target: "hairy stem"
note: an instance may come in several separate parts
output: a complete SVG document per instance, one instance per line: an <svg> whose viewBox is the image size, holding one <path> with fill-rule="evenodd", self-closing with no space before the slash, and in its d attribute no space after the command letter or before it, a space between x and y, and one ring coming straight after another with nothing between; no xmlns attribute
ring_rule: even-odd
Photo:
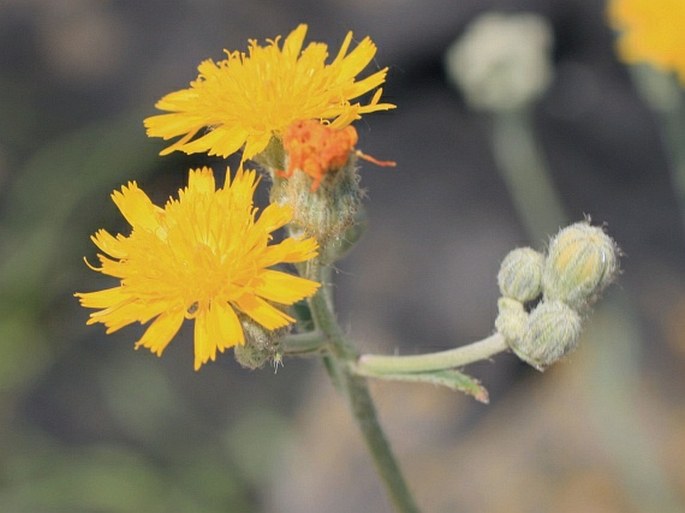
<svg viewBox="0 0 685 513"><path fill-rule="evenodd" d="M327 339L332 357L335 361L341 388L346 392L352 411L388 493L397 511L401 513L418 513L419 511L406 483L386 437L378 421L376 410L364 377L356 375L352 372L352 367L357 358L357 350L345 336L338 322L332 307L332 302L327 280L321 280L325 273L318 265L311 263L306 275L311 278L322 282L322 288L308 301L316 327Z"/></svg>
<svg viewBox="0 0 685 513"><path fill-rule="evenodd" d="M281 341L281 348L286 356L307 356L320 354L324 348L325 338L323 334L317 330L307 332L290 334Z"/></svg>
<svg viewBox="0 0 685 513"><path fill-rule="evenodd" d="M418 355L398 356L365 354L358 358L356 367L359 372L367 375L382 374L414 373L449 369L466 365L481 360L487 359L496 354L507 350L508 346L503 336L499 332L482 340L463 346L448 350Z"/></svg>

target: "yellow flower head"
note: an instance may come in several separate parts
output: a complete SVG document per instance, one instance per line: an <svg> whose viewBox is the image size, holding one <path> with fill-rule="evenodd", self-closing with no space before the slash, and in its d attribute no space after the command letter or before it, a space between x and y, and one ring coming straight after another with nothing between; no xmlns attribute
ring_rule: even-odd
<svg viewBox="0 0 685 513"><path fill-rule="evenodd" d="M610 23L620 34L617 44L620 58L629 64L648 63L664 71L676 71L682 83L685 83L685 29L685 0L611 0L608 11Z"/></svg>
<svg viewBox="0 0 685 513"><path fill-rule="evenodd" d="M182 137L160 154L179 150L189 153L206 152L210 155L230 156L244 146L243 159L249 159L265 149L272 136L278 136L293 122L305 119L328 120L335 128L343 128L366 113L394 108L393 104L379 103L383 89L377 89L385 80L387 67L357 81L356 77L372 60L376 52L376 45L367 36L348 54L353 32L347 34L336 57L327 65L328 47L322 43L311 43L302 49L308 25L302 24L289 34L279 47L279 36L262 47L256 40L249 41L248 52L226 52L227 58L218 62L207 60L200 63L198 78L190 83L190 88L169 93L156 104L157 108L168 113L150 117L145 120L148 135L161 137L166 140L178 136ZM350 102L375 88L375 92L368 105Z"/></svg>
<svg viewBox="0 0 685 513"><path fill-rule="evenodd" d="M91 238L103 254L98 255L101 266L95 270L121 280L118 286L100 291L76 294L83 307L100 309L91 314L88 324L102 322L110 333L135 322L143 323L152 322L136 345L146 347L159 356L179 329L184 319L194 319L194 349L196 370L209 360L214 360L217 352L245 342L242 326L237 313L244 314L268 330L275 330L295 321L271 303L289 305L312 294L319 288L319 283L268 268L276 264L302 262L317 255L317 242L311 238L300 240L288 238L277 244L269 244L272 232L290 222L293 213L289 207L270 204L256 220L253 194L258 180L254 171L239 171L231 181L228 173L224 187L216 190L214 176L209 167L190 171L187 187L179 191L179 199L169 199L163 209L155 205L134 181L112 194L113 200L132 228L130 235L112 235L102 228Z"/></svg>

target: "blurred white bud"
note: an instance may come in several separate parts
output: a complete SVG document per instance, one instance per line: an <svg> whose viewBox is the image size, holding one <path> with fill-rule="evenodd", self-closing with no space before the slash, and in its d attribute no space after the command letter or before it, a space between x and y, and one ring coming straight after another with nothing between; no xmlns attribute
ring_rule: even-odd
<svg viewBox="0 0 685 513"><path fill-rule="evenodd" d="M553 39L552 29L543 17L530 13L518 14L486 13L475 20L467 29L463 36L452 44L445 56L448 77L462 90L466 99L473 108L496 111L518 109L530 103L545 92L550 82L552 74L551 50Z"/></svg>

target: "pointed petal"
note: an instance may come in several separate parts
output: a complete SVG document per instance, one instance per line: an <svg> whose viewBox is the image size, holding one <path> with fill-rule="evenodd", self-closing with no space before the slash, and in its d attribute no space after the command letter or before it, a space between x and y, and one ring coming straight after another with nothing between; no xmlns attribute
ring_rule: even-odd
<svg viewBox="0 0 685 513"><path fill-rule="evenodd" d="M210 194L215 192L216 188L213 172L211 169L205 166L204 168L192 169L189 172L188 184L187 189L190 192L204 194Z"/></svg>
<svg viewBox="0 0 685 513"><path fill-rule="evenodd" d="M114 287L93 292L79 293L74 294L79 300L81 306L88 308L95 308L102 309L109 308L126 301L130 301L131 299L130 295L124 293L121 286Z"/></svg>
<svg viewBox="0 0 685 513"><path fill-rule="evenodd" d="M344 89L345 93L345 97L351 100L360 96L384 83L387 73L387 68L386 68L368 76L363 79L352 84Z"/></svg>
<svg viewBox="0 0 685 513"><path fill-rule="evenodd" d="M195 318L194 333L194 370L199 370L201 366L210 360L215 360L217 347L213 341L210 333L210 329L208 321L208 312L201 309Z"/></svg>
<svg viewBox="0 0 685 513"><path fill-rule="evenodd" d="M99 322L105 325L107 334L113 333L123 327L136 322L143 324L167 310L166 305L162 305L157 303L153 304L138 300L133 299L129 299L111 307L91 314L87 324L91 324Z"/></svg>
<svg viewBox="0 0 685 513"><path fill-rule="evenodd" d="M259 297L252 295L245 295L236 302L240 310L267 329L273 330L287 325L295 321L295 319L274 307Z"/></svg>
<svg viewBox="0 0 685 513"><path fill-rule="evenodd" d="M319 283L303 278L282 272L271 270L265 270L258 275L256 280L258 284L254 289L256 294L261 297L268 300L284 304L290 305L306 297L311 296L320 287Z"/></svg>
<svg viewBox="0 0 685 513"><path fill-rule="evenodd" d="M286 38L284 42L282 52L284 56L291 59L295 59L299 56L308 27L306 24L300 24L297 28L292 31Z"/></svg>
<svg viewBox="0 0 685 513"><path fill-rule="evenodd" d="M188 154L207 151L209 155L217 155L226 157L239 150L244 143L247 137L247 131L235 128L230 129L220 126L206 133L194 140L185 144L178 148Z"/></svg>
<svg viewBox="0 0 685 513"><path fill-rule="evenodd" d="M155 231L159 224L157 215L160 210L151 201L144 191L139 188L135 182L129 182L128 186L123 186L120 191L113 191L112 198L124 217L134 229L141 228L150 231Z"/></svg>
<svg viewBox="0 0 685 513"><path fill-rule="evenodd" d="M368 36L367 36L339 63L340 67L340 72L336 79L339 83L353 79L370 63L377 51L376 46Z"/></svg>
<svg viewBox="0 0 685 513"><path fill-rule="evenodd" d="M338 53L335 58L330 65L332 67L338 65L344 58L348 50L353 37L353 32L349 30L342 43Z"/></svg>
<svg viewBox="0 0 685 513"><path fill-rule="evenodd" d="M243 345L245 342L243 330L240 322L234 310L229 304L219 301L213 301L210 307L208 315L208 321L211 326L211 330L215 336L216 344L219 350L223 352L223 350L237 345Z"/></svg>
<svg viewBox="0 0 685 513"><path fill-rule="evenodd" d="M152 322L143 335L135 344L135 348L144 347L148 348L153 353L159 357L170 342L177 333L181 326L184 319L183 312L166 312L161 314Z"/></svg>
<svg viewBox="0 0 685 513"><path fill-rule="evenodd" d="M199 122L195 116L191 116L185 112L177 112L179 113L162 114L151 116L144 120L144 124L148 136L158 136L166 140L179 135L189 133L195 134L201 127L206 126L206 122Z"/></svg>
<svg viewBox="0 0 685 513"><path fill-rule="evenodd" d="M259 260L260 267L269 267L278 263L295 263L305 261L315 257L318 253L318 244L315 238L309 238L300 240L292 238L288 238L278 244L271 245L264 249Z"/></svg>
<svg viewBox="0 0 685 513"><path fill-rule="evenodd" d="M284 206L273 203L267 206L261 213L254 226L255 230L266 233L270 233L284 226L291 221L293 214L292 208L289 206Z"/></svg>
<svg viewBox="0 0 685 513"><path fill-rule="evenodd" d="M251 134L247 138L245 148L243 152L243 160L249 159L262 152L267 147L272 136L270 132L260 132Z"/></svg>
<svg viewBox="0 0 685 513"><path fill-rule="evenodd" d="M124 247L123 240L124 240L121 236L115 237L105 230L104 229L100 229L90 238L98 248L110 256L117 259L121 259L127 257L127 252Z"/></svg>
<svg viewBox="0 0 685 513"><path fill-rule="evenodd" d="M230 180L230 169L226 175L226 181L223 189L225 194L230 197L231 205L237 208L250 208L253 203L253 198L256 187L259 181L256 171L252 170L247 170L240 167L236 173L232 180Z"/></svg>

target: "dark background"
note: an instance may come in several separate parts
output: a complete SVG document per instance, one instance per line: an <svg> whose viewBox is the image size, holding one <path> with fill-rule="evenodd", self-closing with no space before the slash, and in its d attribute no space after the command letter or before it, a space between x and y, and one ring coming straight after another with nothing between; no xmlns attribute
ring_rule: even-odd
<svg viewBox="0 0 685 513"><path fill-rule="evenodd" d="M201 59L222 57L222 49L245 49L247 39L285 35L302 21L310 25L307 41L327 41L333 53L350 28L359 39L368 34L378 44L377 67L390 66L385 95L398 109L366 116L359 124L360 149L379 158L397 160L395 170L364 165L362 183L368 191L369 229L356 250L339 265L336 288L341 318L362 351L416 353L450 348L491 334L496 313L496 275L501 258L513 247L530 244L542 250L546 240L529 241L492 158L489 117L471 111L445 78L442 54L475 16L487 10L534 11L549 20L555 35L553 84L535 108L535 129L568 214L577 221L587 214L607 228L623 249L622 275L588 325L580 350L542 375L507 354L469 368L491 391L488 407L459 394L424 385L372 384L382 420L425 512L632 512L679 511L685 499L685 337L684 236L657 120L637 94L627 69L616 59L602 1L351 0L287 1L184 1L0 0L0 511L12 513L388 512L392 511L343 400L333 391L318 361L286 360L283 369L242 370L229 354L193 373L191 333L186 329L160 358L132 348L141 331L135 326L106 337L101 326L84 326L88 315L71 294L110 285L81 262L96 252L88 238L97 228L126 229L108 195L127 180L136 180L159 204L184 184L188 167L207 163L199 156L157 157L163 142L146 138L142 122L162 95L188 85Z"/></svg>

